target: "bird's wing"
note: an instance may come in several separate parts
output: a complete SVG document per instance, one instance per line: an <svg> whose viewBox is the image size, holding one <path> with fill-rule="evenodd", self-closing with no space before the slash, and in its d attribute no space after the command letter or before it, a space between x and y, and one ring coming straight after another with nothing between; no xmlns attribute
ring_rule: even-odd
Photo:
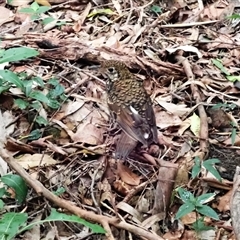
<svg viewBox="0 0 240 240"><path fill-rule="evenodd" d="M158 136L156 122L155 114L153 110L152 103L150 100L146 102L145 110L146 108L145 115L146 113L146 118L150 126L152 134L152 141L156 143L157 145L158 143Z"/></svg>
<svg viewBox="0 0 240 240"><path fill-rule="evenodd" d="M115 116L116 120L120 126L125 132L128 135L135 140L140 141L143 145L148 146L148 139L150 132L150 130L148 124L145 119L143 119L135 109L131 106L121 105L120 107L118 104L114 103L110 103L108 102L109 107L111 111L115 113Z"/></svg>

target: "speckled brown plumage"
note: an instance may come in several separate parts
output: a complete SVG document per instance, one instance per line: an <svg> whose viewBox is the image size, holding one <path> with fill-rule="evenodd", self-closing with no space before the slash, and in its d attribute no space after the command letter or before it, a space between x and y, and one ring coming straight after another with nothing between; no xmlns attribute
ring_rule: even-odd
<svg viewBox="0 0 240 240"><path fill-rule="evenodd" d="M109 60L102 63L103 72L109 77L106 83L107 88L108 100L108 104L109 108L117 122L127 135L133 139L142 143L146 147L153 142L158 143L156 122L151 100L145 89L144 89L142 81L137 80L135 76L129 71L125 64L119 61ZM121 153L121 147L118 146L117 148ZM124 154L117 153L122 156Z"/></svg>

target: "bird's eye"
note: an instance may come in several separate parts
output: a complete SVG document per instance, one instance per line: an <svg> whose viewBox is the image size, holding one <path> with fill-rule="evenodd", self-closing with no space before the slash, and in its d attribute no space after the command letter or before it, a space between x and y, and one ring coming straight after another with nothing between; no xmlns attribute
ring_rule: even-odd
<svg viewBox="0 0 240 240"><path fill-rule="evenodd" d="M114 67L109 67L108 70L108 72L113 73L115 71Z"/></svg>

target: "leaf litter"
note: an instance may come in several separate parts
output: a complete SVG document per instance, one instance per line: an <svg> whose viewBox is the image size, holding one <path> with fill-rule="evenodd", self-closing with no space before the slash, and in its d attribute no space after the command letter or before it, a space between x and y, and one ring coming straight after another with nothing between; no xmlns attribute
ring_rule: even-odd
<svg viewBox="0 0 240 240"><path fill-rule="evenodd" d="M112 218L116 217L140 228L129 228L113 225L112 233L117 240L121 234L132 235L133 239L140 239L142 227L153 234L145 239L196 239L200 237L215 239L220 228L224 229L223 234L227 239L235 239L233 228L228 222L230 218L231 191L233 191L233 178L239 157L239 90L238 86L239 64L239 18L230 17L238 13L238 6L233 2L229 3L221 1L177 1L171 2L149 1L112 1L104 2L100 0L89 3L74 1L58 1L36 1L40 6L30 13L20 13L22 8L31 8L28 1L12 1L11 6L1 2L1 49L10 49L14 46L32 47L40 52L38 59L34 59L8 63L2 67L23 75L26 72L32 76L40 76L46 84L52 77L56 77L64 88L67 99L63 100L58 108L52 110L44 103L41 111L35 109L29 112L19 108L14 101L23 96L23 92L14 86L7 91L2 92L0 101L2 124L1 148L6 148L9 154L48 189L55 192L61 186L66 190L59 196L97 214L107 215ZM131 71L143 81L152 95L159 134L159 144L146 150L137 145L127 161L116 161L114 154L116 142L120 135L119 128L112 121L106 103L105 81L99 69L100 63L110 58L125 62ZM197 196L205 193L216 192L214 199L207 204L218 212L221 221L204 217L204 223L208 226L214 226L215 230L201 231L199 233L188 229L197 219L195 212L190 212L178 221L177 227L174 217L177 211L183 203L174 190L182 185ZM48 235L57 236L62 239L76 235L88 239L104 239L104 236L89 233L86 229L77 224L64 225L56 223L54 232L44 223L42 233L36 226L36 238L42 239ZM221 161L216 168L221 172L222 183L202 169L196 179L192 179L190 174L196 156L203 160L217 158ZM49 205L32 191L28 197L28 213L33 216L29 221L48 213ZM35 122L38 115L48 120L48 125L40 125ZM9 170L6 164L1 163L1 176ZM31 133L35 130L39 130L40 134L33 139ZM52 6L48 12L41 11L42 6ZM43 25L43 18L53 18L51 22ZM45 94L49 93L51 89L45 89ZM33 86L37 91L40 86ZM33 14L38 20L32 19ZM15 211L21 211L17 206Z"/></svg>

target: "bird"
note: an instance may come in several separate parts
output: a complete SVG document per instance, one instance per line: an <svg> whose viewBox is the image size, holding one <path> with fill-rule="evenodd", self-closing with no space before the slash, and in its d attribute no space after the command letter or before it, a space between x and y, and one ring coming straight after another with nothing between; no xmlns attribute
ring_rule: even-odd
<svg viewBox="0 0 240 240"><path fill-rule="evenodd" d="M116 148L116 155L120 158L127 158L130 153L139 141L144 147L149 147L150 144L154 143L158 144L158 137L155 114L152 106L152 102L150 97L147 93L143 86L143 82L136 78L134 74L130 72L125 63L117 60L106 60L101 63L103 75L107 76L106 84L107 98L107 103L111 114L122 130L123 130Z"/></svg>

